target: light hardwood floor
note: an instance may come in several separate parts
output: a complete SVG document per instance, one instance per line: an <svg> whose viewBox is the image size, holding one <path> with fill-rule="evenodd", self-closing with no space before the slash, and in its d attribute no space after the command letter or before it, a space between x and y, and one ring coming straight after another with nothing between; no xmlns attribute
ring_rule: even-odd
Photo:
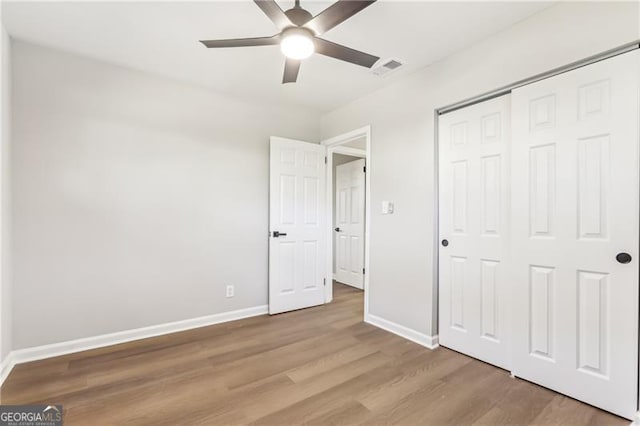
<svg viewBox="0 0 640 426"><path fill-rule="evenodd" d="M272 316L262 316L16 366L0 391L2 404L59 403L64 405L65 425L112 424L270 424L274 425L313 424L401 424L405 425L522 424L626 425L628 421L522 380L510 378L508 372L444 348L430 350L362 322L363 296L361 291L334 283L334 302L328 305Z"/></svg>

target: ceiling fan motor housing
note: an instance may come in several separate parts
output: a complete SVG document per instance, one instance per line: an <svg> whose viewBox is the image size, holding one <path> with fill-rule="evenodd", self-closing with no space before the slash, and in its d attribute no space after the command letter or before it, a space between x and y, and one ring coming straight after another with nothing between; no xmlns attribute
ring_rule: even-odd
<svg viewBox="0 0 640 426"><path fill-rule="evenodd" d="M304 9L300 7L294 7L284 12L291 22L297 26L301 26L310 21L313 17L309 12Z"/></svg>
<svg viewBox="0 0 640 426"><path fill-rule="evenodd" d="M282 31L281 35L283 38L292 35L300 35L310 39L314 39L315 35L312 30L309 29L304 27L291 27Z"/></svg>

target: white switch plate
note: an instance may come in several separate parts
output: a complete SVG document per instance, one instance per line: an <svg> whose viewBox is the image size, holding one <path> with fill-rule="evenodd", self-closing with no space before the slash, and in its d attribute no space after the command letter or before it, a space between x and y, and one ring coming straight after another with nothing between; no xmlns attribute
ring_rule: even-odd
<svg viewBox="0 0 640 426"><path fill-rule="evenodd" d="M387 201L382 201L382 214L393 214L394 210L394 206L393 202Z"/></svg>
<svg viewBox="0 0 640 426"><path fill-rule="evenodd" d="M232 285L227 285L226 288L226 297L229 298L234 297L234 286Z"/></svg>

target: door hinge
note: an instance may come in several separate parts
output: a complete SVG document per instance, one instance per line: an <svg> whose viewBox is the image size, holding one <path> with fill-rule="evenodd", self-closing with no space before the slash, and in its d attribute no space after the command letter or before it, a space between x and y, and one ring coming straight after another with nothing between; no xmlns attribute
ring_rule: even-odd
<svg viewBox="0 0 640 426"><path fill-rule="evenodd" d="M324 158L325 165L326 163L327 165L328 160L326 155Z"/></svg>
<svg viewBox="0 0 640 426"><path fill-rule="evenodd" d="M366 172L366 166L363 167L363 172L367 173Z"/></svg>
<svg viewBox="0 0 640 426"><path fill-rule="evenodd" d="M363 276L365 273L365 268L363 268L362 270Z"/></svg>
<svg viewBox="0 0 640 426"><path fill-rule="evenodd" d="M323 281L323 285L326 286L326 278L324 278Z"/></svg>

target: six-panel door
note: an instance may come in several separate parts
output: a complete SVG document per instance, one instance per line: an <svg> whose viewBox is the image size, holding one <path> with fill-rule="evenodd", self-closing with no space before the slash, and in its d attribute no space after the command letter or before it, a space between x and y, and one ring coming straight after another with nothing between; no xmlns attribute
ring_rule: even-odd
<svg viewBox="0 0 640 426"><path fill-rule="evenodd" d="M364 246L365 171L364 173L365 159L359 159L336 167L336 226L334 230L336 241L336 280L363 290Z"/></svg>
<svg viewBox="0 0 640 426"><path fill-rule="evenodd" d="M512 96L513 161L512 174L512 237L510 245L513 293L513 371L516 375L631 419L637 408L638 365L638 196L639 52L634 51L513 90ZM633 260L625 264L617 261L616 255L627 252Z"/></svg>
<svg viewBox="0 0 640 426"><path fill-rule="evenodd" d="M442 115L439 119L439 216L440 236L439 275L439 340L440 344L504 368L509 368L508 349L509 340L508 325L508 275L507 251L509 224L508 198L509 178L509 95Z"/></svg>
<svg viewBox="0 0 640 426"><path fill-rule="evenodd" d="M272 137L270 146L269 249L269 312L273 314L321 304L325 301L324 291L326 238L325 221L325 148L317 144L280 138Z"/></svg>

